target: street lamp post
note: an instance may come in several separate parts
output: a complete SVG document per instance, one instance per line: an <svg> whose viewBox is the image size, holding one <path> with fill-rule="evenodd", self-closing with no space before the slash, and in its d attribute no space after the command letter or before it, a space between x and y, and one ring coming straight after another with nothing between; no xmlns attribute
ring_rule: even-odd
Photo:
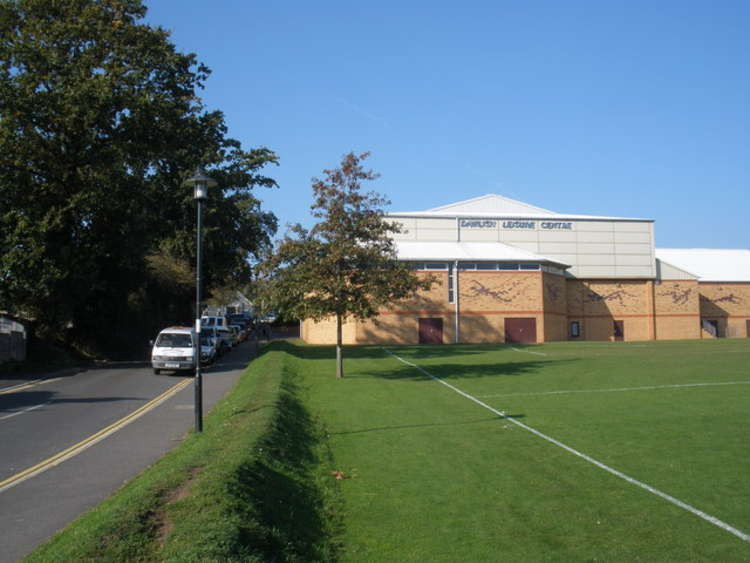
<svg viewBox="0 0 750 563"><path fill-rule="evenodd" d="M202 387L202 379L200 363L201 355L201 331L200 310L202 282L201 278L202 260L202 204L207 198L208 188L216 186L216 181L206 175L201 167L197 167L193 176L185 181L184 185L192 186L194 190L194 198L197 203L197 240L196 263L196 302L195 337L197 342L194 347L195 353L195 377L194 381L195 397L195 431L199 433L203 430L202 415L202 400L203 396Z"/></svg>

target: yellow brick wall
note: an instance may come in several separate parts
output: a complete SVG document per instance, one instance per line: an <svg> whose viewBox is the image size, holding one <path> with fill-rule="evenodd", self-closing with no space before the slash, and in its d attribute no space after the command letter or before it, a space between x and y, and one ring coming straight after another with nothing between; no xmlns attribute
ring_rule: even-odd
<svg viewBox="0 0 750 563"><path fill-rule="evenodd" d="M543 342L545 337L545 320L543 306L542 271L459 271L460 315L460 341L466 343L496 342L501 343L505 341L505 332L504 327L506 318L536 318L537 342Z"/></svg>
<svg viewBox="0 0 750 563"><path fill-rule="evenodd" d="M582 340L613 340L613 320L623 320L625 340L644 340L691 339L711 336L701 329L700 318L717 319L721 336L748 338L747 323L750 318L750 283L699 283L693 280L655 282L646 280L573 280L545 272L503 272L459 271L458 287L460 294L460 342L505 342L504 323L506 318L522 317L536 319L538 342L567 340L570 321L580 321ZM454 304L448 302L448 272L420 273L420 275L435 275L438 280L432 289L414 298L395 303L375 319L362 322L347 321L344 326L344 343L351 344L395 343L402 344L417 344L419 339L418 318L443 318L443 342L455 342ZM306 342L318 344L335 344L335 318L318 322L308 321L302 322L301 335Z"/></svg>
<svg viewBox="0 0 750 563"><path fill-rule="evenodd" d="M681 280L679 281L664 281L660 283L654 284L654 299L656 340L675 340L700 338L699 306L699 293L698 282L694 280Z"/></svg>
<svg viewBox="0 0 750 563"><path fill-rule="evenodd" d="M394 344L411 345L418 344L419 339L418 318L441 318L443 322L443 343L453 343L455 335L453 314L427 313L414 315L384 312L376 318L358 322L356 330L356 340L358 344Z"/></svg>
<svg viewBox="0 0 750 563"><path fill-rule="evenodd" d="M497 314L479 314L461 315L460 322L460 339L462 343L500 343L504 342L504 317Z"/></svg>
<svg viewBox="0 0 750 563"><path fill-rule="evenodd" d="M544 272L542 275L543 293L544 313L543 319L544 333L544 341L557 341L566 340L568 332L567 309L567 292L566 281L564 276Z"/></svg>
<svg viewBox="0 0 750 563"><path fill-rule="evenodd" d="M302 322L301 331L301 338L306 342L310 344L336 344L336 317L330 317L319 321L306 320ZM345 320L342 326L342 338L343 344L356 344L356 322L353 320Z"/></svg>
<svg viewBox="0 0 750 563"><path fill-rule="evenodd" d="M428 291L421 291L415 296L411 298L394 302L392 306L384 309L386 311L402 313L409 312L452 312L454 309L454 305L448 302L448 272L435 271L433 272L417 272L417 275L422 278L432 275L436 281Z"/></svg>
<svg viewBox="0 0 750 563"><path fill-rule="evenodd" d="M567 280L567 296L568 320L581 322L581 340L614 341L614 320L623 320L625 341L650 340L653 336L653 312L652 283L642 280Z"/></svg>
<svg viewBox="0 0 750 563"><path fill-rule="evenodd" d="M699 283L698 288L700 295L700 317L706 319L713 319L719 321L719 329L721 337L740 338L748 337L747 330L747 321L750 317L750 283ZM702 336L706 338L712 337L705 330L701 330Z"/></svg>
<svg viewBox="0 0 750 563"><path fill-rule="evenodd" d="M507 316L516 316L520 312L542 313L543 305L540 276L542 272L536 271L525 272L521 271L510 272L494 271L485 272L461 271L459 277L459 283L461 312L476 312L511 313Z"/></svg>

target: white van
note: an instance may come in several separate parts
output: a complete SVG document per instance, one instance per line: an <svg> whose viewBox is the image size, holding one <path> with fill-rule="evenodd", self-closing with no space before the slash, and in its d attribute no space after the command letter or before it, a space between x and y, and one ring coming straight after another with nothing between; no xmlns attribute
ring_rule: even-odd
<svg viewBox="0 0 750 563"><path fill-rule="evenodd" d="M225 316L215 315L205 315L201 317L201 326L210 327L224 327L228 326L228 322Z"/></svg>
<svg viewBox="0 0 750 563"><path fill-rule="evenodd" d="M191 327L167 327L159 333L153 345L151 360L154 374L158 374L163 370L195 370L195 361L194 332Z"/></svg>

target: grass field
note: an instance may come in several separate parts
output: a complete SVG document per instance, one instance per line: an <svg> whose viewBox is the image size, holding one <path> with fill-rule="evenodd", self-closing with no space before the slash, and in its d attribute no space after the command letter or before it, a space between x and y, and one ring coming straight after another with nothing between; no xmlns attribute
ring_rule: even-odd
<svg viewBox="0 0 750 563"><path fill-rule="evenodd" d="M286 345L305 391L307 403L326 428L335 470L348 477L339 481L344 524L341 559L351 561L750 561L750 339L682 342L602 343L555 343L530 347L491 346L375 347L346 349L346 379L336 381L332 348Z"/></svg>

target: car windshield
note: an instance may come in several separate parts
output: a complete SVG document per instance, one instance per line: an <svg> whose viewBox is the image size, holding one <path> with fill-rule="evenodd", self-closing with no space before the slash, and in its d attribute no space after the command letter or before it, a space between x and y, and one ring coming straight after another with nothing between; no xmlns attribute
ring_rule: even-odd
<svg viewBox="0 0 750 563"><path fill-rule="evenodd" d="M158 336L155 346L161 347L188 348L192 348L192 339L190 334L180 333L163 333Z"/></svg>
<svg viewBox="0 0 750 563"><path fill-rule="evenodd" d="M211 337L209 336L202 335L201 338L201 344L204 346L210 346L212 342Z"/></svg>
<svg viewBox="0 0 750 563"><path fill-rule="evenodd" d="M207 318L202 318L201 321L201 325L204 326L213 326L214 324L214 318L209 317Z"/></svg>

